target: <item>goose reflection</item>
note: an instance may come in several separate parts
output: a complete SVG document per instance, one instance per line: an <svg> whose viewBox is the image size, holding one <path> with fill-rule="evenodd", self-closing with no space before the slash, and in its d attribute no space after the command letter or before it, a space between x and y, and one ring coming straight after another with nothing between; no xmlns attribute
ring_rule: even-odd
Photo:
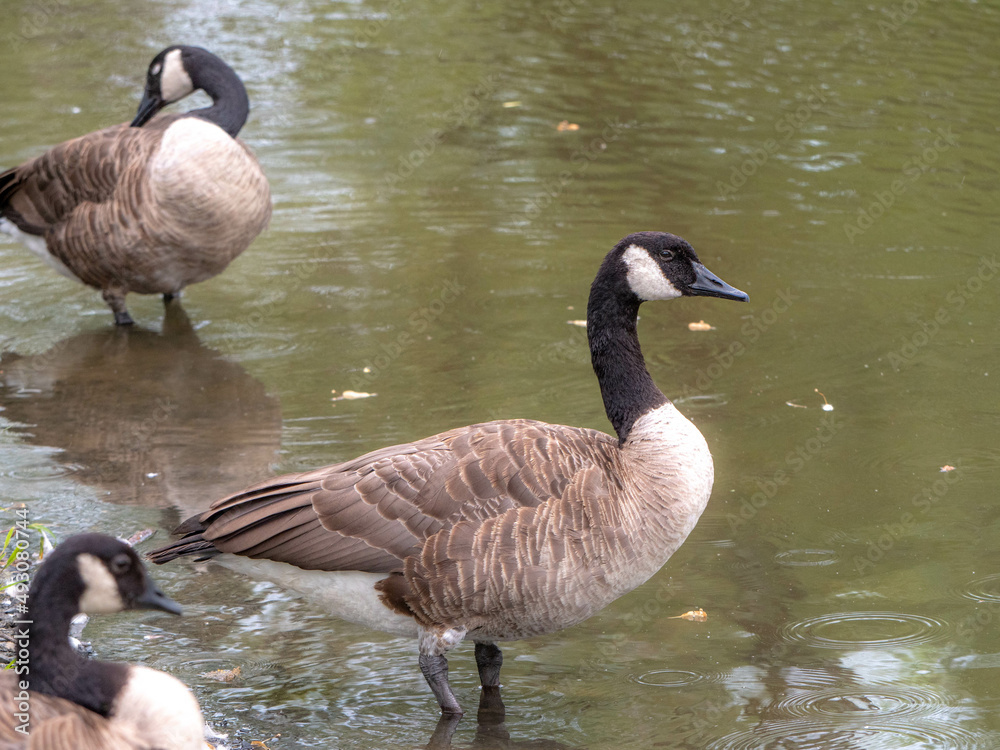
<svg viewBox="0 0 1000 750"><path fill-rule="evenodd" d="M477 728L475 737L469 747L474 749L517 750L573 750L570 746L551 740L542 739L534 740L522 740L512 739L505 723L505 707L498 687L482 687L477 717ZM434 732L426 746L425 750L453 750L452 739L463 717L449 716L442 716L439 720Z"/></svg>
<svg viewBox="0 0 1000 750"><path fill-rule="evenodd" d="M89 331L64 340L42 354L27 357L6 352L0 360L0 406L6 419L14 423L13 430L31 444L61 449L60 461L78 468L74 478L107 493L106 500L126 504L179 509L182 517L201 510L213 499L239 489L249 481L269 475L281 444L280 402L238 364L202 345L179 303L168 304L162 332L139 329Z"/></svg>

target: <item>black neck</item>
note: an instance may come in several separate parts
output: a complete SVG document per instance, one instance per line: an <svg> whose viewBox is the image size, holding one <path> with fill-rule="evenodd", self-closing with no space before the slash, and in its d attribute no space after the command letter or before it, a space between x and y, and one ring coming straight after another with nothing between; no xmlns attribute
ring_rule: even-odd
<svg viewBox="0 0 1000 750"><path fill-rule="evenodd" d="M210 107L188 111L188 115L201 118L217 125L235 138L247 119L249 112L249 101L244 85L236 73L221 60L213 56L200 58L196 71L192 76L192 82L195 87L204 90L214 101Z"/></svg>
<svg viewBox="0 0 1000 750"><path fill-rule="evenodd" d="M79 597L67 596L66 578L36 578L29 594L29 610L26 619L30 620L29 659L27 679L31 690L71 701L107 717L117 695L127 678L128 665L86 659L70 646L68 639L71 619L77 614Z"/></svg>
<svg viewBox="0 0 1000 750"><path fill-rule="evenodd" d="M608 257L592 286L587 310L587 326L593 367L598 379L607 415L619 438L619 445L624 444L636 420L648 412L666 403L667 399L654 383L646 368L636 330L638 311L641 301L614 270L612 264L621 262L620 256Z"/></svg>

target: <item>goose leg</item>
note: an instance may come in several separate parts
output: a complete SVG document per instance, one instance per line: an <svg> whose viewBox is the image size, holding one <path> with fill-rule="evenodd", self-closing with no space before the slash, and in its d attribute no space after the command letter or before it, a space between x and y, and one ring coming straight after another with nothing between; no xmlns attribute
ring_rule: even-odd
<svg viewBox="0 0 1000 750"><path fill-rule="evenodd" d="M475 656L482 686L485 688L500 687L499 677L503 659L501 650L493 643L475 642Z"/></svg>
<svg viewBox="0 0 1000 750"><path fill-rule="evenodd" d="M114 317L115 325L122 326L133 325L134 323L126 308L124 292L112 289L102 289L102 297L112 310Z"/></svg>
<svg viewBox="0 0 1000 750"><path fill-rule="evenodd" d="M434 655L420 653L419 658L419 664L422 672L427 682L438 701L443 715L448 716L461 716L463 712L450 686L448 679L448 663L443 654Z"/></svg>

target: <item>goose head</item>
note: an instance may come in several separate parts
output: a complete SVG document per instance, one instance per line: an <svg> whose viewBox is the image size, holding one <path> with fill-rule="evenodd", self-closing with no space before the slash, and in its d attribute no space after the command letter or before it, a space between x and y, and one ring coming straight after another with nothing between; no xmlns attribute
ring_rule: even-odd
<svg viewBox="0 0 1000 750"><path fill-rule="evenodd" d="M30 599L38 604L37 596L47 592L78 603L76 611L88 614L110 613L136 609L156 609L175 614L181 614L181 606L165 595L150 578L137 554L130 546L110 536L90 533L73 536L58 546L45 560L34 579Z"/></svg>
<svg viewBox="0 0 1000 750"><path fill-rule="evenodd" d="M643 301L672 299L683 296L705 296L742 301L748 301L748 295L725 282L705 267L689 243L676 235L662 232L640 232L626 236L608 258L613 262L623 264L624 273L619 269L619 276L630 292Z"/></svg>
<svg viewBox="0 0 1000 750"><path fill-rule="evenodd" d="M245 88L236 73L222 60L207 50L199 47L175 45L162 50L149 65L144 93L135 118L131 123L132 128L142 126L164 107L180 100L197 90L203 90L212 98L215 106L225 99L224 109L233 109L233 123L219 124L228 130L231 125L238 131L246 119L248 104ZM214 108L206 108L195 112L211 120L216 119L209 114Z"/></svg>

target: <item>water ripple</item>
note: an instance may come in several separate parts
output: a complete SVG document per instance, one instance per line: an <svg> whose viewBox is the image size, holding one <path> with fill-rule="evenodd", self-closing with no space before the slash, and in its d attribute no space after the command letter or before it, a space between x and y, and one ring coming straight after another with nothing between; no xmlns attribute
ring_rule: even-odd
<svg viewBox="0 0 1000 750"><path fill-rule="evenodd" d="M978 602L1000 602L1000 573L998 573L973 580L958 592L963 598L972 600Z"/></svg>
<svg viewBox="0 0 1000 750"><path fill-rule="evenodd" d="M866 750L939 749L960 750L985 747L984 738L954 725L941 722L920 722L917 726L911 722L881 722L877 725L866 723L854 726L828 722L814 717L807 720L798 720L762 726L755 729L732 733L708 745L706 750L851 750L862 748Z"/></svg>
<svg viewBox="0 0 1000 750"><path fill-rule="evenodd" d="M786 639L815 647L835 649L880 648L896 646L908 646L935 641L947 637L946 625L938 620L918 615L893 612L846 612L827 614L793 623L784 627L781 632Z"/></svg>
<svg viewBox="0 0 1000 750"><path fill-rule="evenodd" d="M835 551L823 549L798 549L796 550L786 550L775 555L775 562L781 565L792 567L825 566L835 563L840 558Z"/></svg>

